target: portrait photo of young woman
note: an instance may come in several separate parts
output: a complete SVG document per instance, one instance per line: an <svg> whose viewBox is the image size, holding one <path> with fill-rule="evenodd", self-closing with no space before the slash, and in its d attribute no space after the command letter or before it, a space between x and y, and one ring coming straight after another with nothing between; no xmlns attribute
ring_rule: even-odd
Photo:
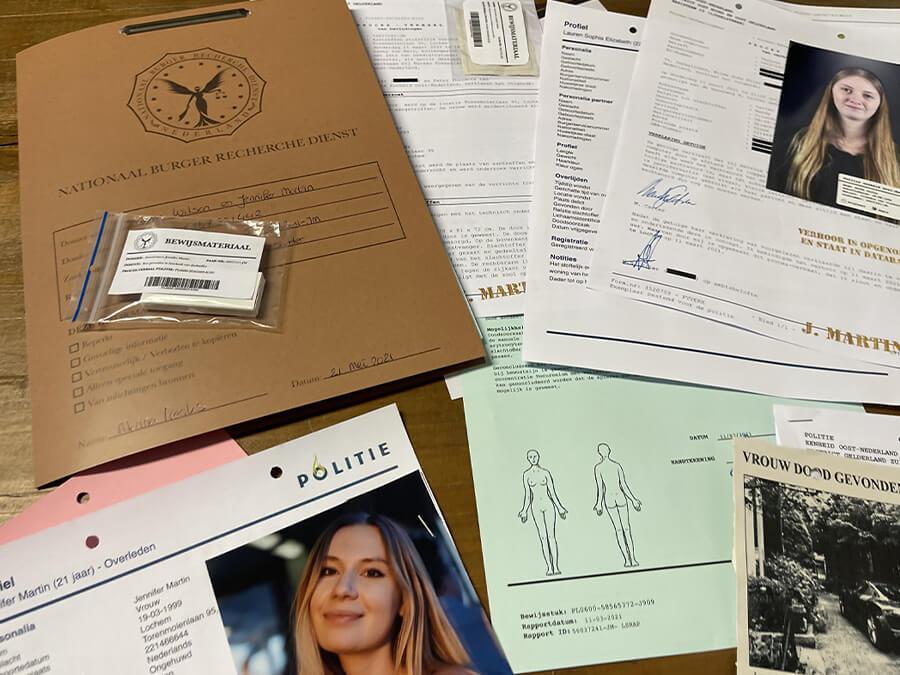
<svg viewBox="0 0 900 675"><path fill-rule="evenodd" d="M413 473L307 518L280 527L254 541L211 558L206 563L235 670L241 675L513 675L447 528L420 473Z"/></svg>
<svg viewBox="0 0 900 675"><path fill-rule="evenodd" d="M359 513L340 517L324 531L312 549L294 603L297 675L475 675L465 649L441 606L428 574L411 540L401 526L385 516Z"/></svg>
<svg viewBox="0 0 900 675"><path fill-rule="evenodd" d="M839 176L844 175L869 180L889 187L900 187L900 172L891 109L892 93L881 77L872 70L872 62L792 43L785 75L784 87L769 172L767 187L806 200L834 207L855 210L838 203ZM819 74L831 64L830 77L824 82L821 74L810 78L811 67L798 67L797 60L814 63ZM802 77L805 95L797 93L798 82ZM894 64L877 64L889 73ZM805 104L798 105L800 98L807 98Z"/></svg>

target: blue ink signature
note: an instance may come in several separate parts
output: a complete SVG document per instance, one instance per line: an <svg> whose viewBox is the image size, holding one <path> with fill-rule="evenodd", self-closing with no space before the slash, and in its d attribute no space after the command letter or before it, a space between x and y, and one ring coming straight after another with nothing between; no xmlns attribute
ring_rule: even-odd
<svg viewBox="0 0 900 675"><path fill-rule="evenodd" d="M657 189L664 178L657 178L636 193L639 196L654 200L650 207L654 209L661 209L664 205L680 206L693 206L697 204L690 199L690 195L686 185L681 184L668 187L663 192L658 192Z"/></svg>
<svg viewBox="0 0 900 675"><path fill-rule="evenodd" d="M624 265L631 266L638 270L645 269L651 269L651 264L654 260L653 256L655 249L662 237L661 232L657 231L647 244L643 248L639 255L634 260L622 260Z"/></svg>

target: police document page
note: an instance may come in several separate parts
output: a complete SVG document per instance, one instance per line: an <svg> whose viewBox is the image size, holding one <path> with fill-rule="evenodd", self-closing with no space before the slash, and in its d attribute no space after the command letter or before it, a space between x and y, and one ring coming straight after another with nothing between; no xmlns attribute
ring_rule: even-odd
<svg viewBox="0 0 900 675"><path fill-rule="evenodd" d="M0 547L0 672L9 673L185 675L191 673L278 675L288 672L322 672L323 658L339 661L367 642L360 632L373 631L394 642L401 631L417 631L426 644L407 644L406 650L441 650L441 664L496 675L511 675L423 475L396 406L388 406ZM421 624L426 613L433 625Z"/></svg>
<svg viewBox="0 0 900 675"><path fill-rule="evenodd" d="M734 647L731 466L735 436L773 436L772 405L783 400L739 392L654 382L567 369L538 367L522 362L520 351L522 332L521 317L497 317L480 321L492 364L461 375L467 430L492 621L515 673Z"/></svg>
<svg viewBox="0 0 900 675"><path fill-rule="evenodd" d="M890 369L860 363L848 357L817 352L672 310L631 301L609 292L587 287L589 267L617 140L643 28L643 19L550 2L545 20L533 200L529 234L527 287L523 357L528 361L626 373L799 398L839 401L851 399L900 401L900 387L889 378Z"/></svg>
<svg viewBox="0 0 900 675"><path fill-rule="evenodd" d="M775 405L773 410L775 422L777 443L784 446L810 449L891 466L900 466L900 417L889 415L796 406Z"/></svg>
<svg viewBox="0 0 900 675"><path fill-rule="evenodd" d="M653 3L638 64L613 177L601 222L589 285L747 332L892 368L900 364L900 327L892 308L900 295L900 236L897 229L900 183L894 128L888 101L900 82L893 26L821 23L755 0L731 5L695 0L664 0Z"/></svg>
<svg viewBox="0 0 900 675"><path fill-rule="evenodd" d="M444 0L349 0L348 5L353 13L436 224L464 290L478 316L522 313L524 304L527 229L531 192L538 79L532 76L466 76L461 72L458 38ZM540 29L523 37L537 53L540 49Z"/></svg>

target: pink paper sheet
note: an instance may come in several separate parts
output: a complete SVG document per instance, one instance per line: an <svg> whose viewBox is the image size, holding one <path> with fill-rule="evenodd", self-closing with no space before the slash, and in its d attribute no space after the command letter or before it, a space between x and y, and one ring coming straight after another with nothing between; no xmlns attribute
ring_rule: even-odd
<svg viewBox="0 0 900 675"><path fill-rule="evenodd" d="M218 431L162 446L120 459L77 474L31 505L18 515L0 526L0 545L103 508L245 456L244 451L226 432Z"/></svg>

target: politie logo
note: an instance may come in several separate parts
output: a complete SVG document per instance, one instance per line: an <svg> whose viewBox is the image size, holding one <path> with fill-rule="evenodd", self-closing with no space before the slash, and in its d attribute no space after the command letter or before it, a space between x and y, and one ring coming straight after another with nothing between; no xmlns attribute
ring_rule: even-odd
<svg viewBox="0 0 900 675"><path fill-rule="evenodd" d="M208 138L230 135L248 120L262 110L262 99L265 82L245 58L206 48L196 50L167 54L137 75L128 106L136 115L147 132L159 134L187 142Z"/></svg>
<svg viewBox="0 0 900 675"><path fill-rule="evenodd" d="M358 470L381 460L390 455L390 449L387 443L383 442L374 447L370 447L323 464L319 461L318 457L314 456L311 472L298 474L297 478L301 488L305 488L310 482L320 483L332 477L351 471Z"/></svg>

